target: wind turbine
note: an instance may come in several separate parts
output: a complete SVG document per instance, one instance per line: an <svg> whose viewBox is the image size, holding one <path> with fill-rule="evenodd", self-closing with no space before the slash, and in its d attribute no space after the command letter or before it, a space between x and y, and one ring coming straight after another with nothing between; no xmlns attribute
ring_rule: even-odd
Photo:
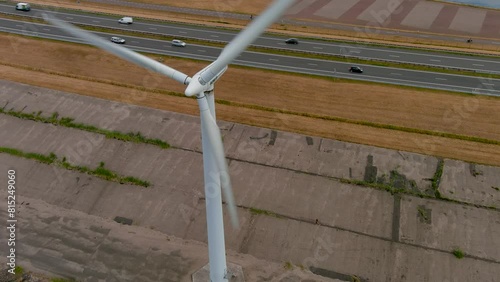
<svg viewBox="0 0 500 282"><path fill-rule="evenodd" d="M149 58L125 48L109 42L90 33L77 28L69 24L44 13L44 19L68 33L117 56L150 70L157 72L186 85L185 95L189 97L196 96L200 111L203 158L207 222L207 228L210 270L210 280L214 282L228 281L226 261L222 208L221 187L227 202L229 213L233 227L238 228L239 223L226 161L220 131L216 123L214 99L214 84L226 70L229 64L233 61L274 22L293 4L296 0L275 0L265 11L244 30L237 35L222 51L218 58L212 63L198 72L192 77Z"/></svg>

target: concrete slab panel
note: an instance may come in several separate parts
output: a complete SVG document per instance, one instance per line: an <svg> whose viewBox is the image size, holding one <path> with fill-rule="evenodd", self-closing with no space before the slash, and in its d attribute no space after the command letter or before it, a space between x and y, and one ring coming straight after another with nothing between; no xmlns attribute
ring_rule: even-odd
<svg viewBox="0 0 500 282"><path fill-rule="evenodd" d="M356 18L356 19L380 24L381 25L386 22L386 20L390 19L392 13L398 11L399 6L403 4L404 0L377 0Z"/></svg>
<svg viewBox="0 0 500 282"><path fill-rule="evenodd" d="M420 1L416 5L406 17L402 20L401 25L419 28L425 29L429 29L432 24L444 6L444 4L440 3L432 2L428 2Z"/></svg>
<svg viewBox="0 0 500 282"><path fill-rule="evenodd" d="M457 259L452 254L374 238L350 233L345 231L284 219L279 219L267 216L260 216L255 222L254 230L249 240L248 252L258 257L266 255L277 261L288 261L306 267L313 265L317 267L348 275L355 275L363 281L473 281L495 281L500 273L499 264L488 261L470 258Z"/></svg>
<svg viewBox="0 0 500 282"><path fill-rule="evenodd" d="M110 219L119 216L132 219L134 224L150 227L172 235L183 237L185 234L192 217L200 216L199 210L204 208L203 202L199 203L199 194L192 189L187 189L188 185L161 188L157 187L146 188L106 181L93 176L48 165L38 163L33 160L27 160L0 153L0 169L15 168L19 181L19 187L17 194L25 196L36 197L48 203L77 210Z"/></svg>
<svg viewBox="0 0 500 282"><path fill-rule="evenodd" d="M500 208L500 167L488 166L468 163L455 160L445 160L444 164L443 173L439 187L442 196L451 199L476 205Z"/></svg>
<svg viewBox="0 0 500 282"><path fill-rule="evenodd" d="M400 174L405 176L408 181L414 181L418 190L423 192L431 188L431 180L436 170L438 160L434 157L367 146L354 144L278 131L274 131L275 138L273 139L273 130L240 125L235 125L231 131L224 139L227 153L229 157L276 167L280 167L325 176L376 182L379 178L387 181L392 171L396 171ZM368 164L371 158L372 165Z"/></svg>
<svg viewBox="0 0 500 282"><path fill-rule="evenodd" d="M314 13L314 15L324 17L330 19L337 19L359 2L359 0L348 1L342 0L333 0Z"/></svg>
<svg viewBox="0 0 500 282"><path fill-rule="evenodd" d="M394 199L388 192L367 188L362 188L340 182L329 178L314 176L287 170L253 165L247 163L232 161L231 172L240 171L240 173L232 173L233 179L234 194L238 205L269 211L288 217L295 218L314 223L317 218L320 224L329 225L378 237L391 238L392 234L393 205Z"/></svg>
<svg viewBox="0 0 500 282"><path fill-rule="evenodd" d="M108 183L87 175L58 168L52 166L38 163L33 160L27 160L2 153L0 156L0 170L5 171L12 169L16 170L19 187L18 193L23 194L30 195L35 198L43 199L53 204L66 208L71 208L83 212L90 213L94 204L99 198Z"/></svg>
<svg viewBox="0 0 500 282"><path fill-rule="evenodd" d="M500 211L491 210L432 200L410 197L403 197L401 201L401 213L400 234L401 242L437 249L450 252L456 248L463 250L465 254L475 257L500 263L500 242L497 235L500 234Z"/></svg>
<svg viewBox="0 0 500 282"><path fill-rule="evenodd" d="M473 8L465 7L460 7L457 12L454 18L449 27L450 29L454 30L467 32L475 34L480 32L482 28L484 20L486 16L487 11L485 10Z"/></svg>
<svg viewBox="0 0 500 282"><path fill-rule="evenodd" d="M191 282L191 274L207 263L207 245L199 242L181 239L139 226L127 226L95 216L69 209L64 209L37 199L22 196L20 200L31 205L25 206L18 214L22 227L17 229L16 262L26 270L45 273L49 277L59 276L80 281L170 281ZM242 266L247 281L260 281L264 279L269 281L274 277L280 277L288 281L298 277L302 281L341 282L339 281L321 277L299 269L291 270L284 269L281 263L259 260L252 256L228 251L228 261ZM1 201L0 206L0 217L6 218L6 201ZM0 248L0 263L5 264L6 260L5 248ZM7 241L2 238L0 244L6 245Z"/></svg>

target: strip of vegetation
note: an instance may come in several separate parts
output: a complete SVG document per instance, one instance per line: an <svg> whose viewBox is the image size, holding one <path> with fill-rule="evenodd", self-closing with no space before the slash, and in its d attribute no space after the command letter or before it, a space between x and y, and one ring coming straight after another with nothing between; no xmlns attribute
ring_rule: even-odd
<svg viewBox="0 0 500 282"><path fill-rule="evenodd" d="M439 199L441 199L443 198L440 193L439 189L439 185L441 180L442 175L444 166L444 160L440 158L439 157L437 166L432 182L432 188L435 194L435 197Z"/></svg>
<svg viewBox="0 0 500 282"><path fill-rule="evenodd" d="M491 210L498 210L497 206L485 206L461 201L444 197L438 192L433 195L428 194L414 190L409 190L402 188L398 188L393 186L389 184L370 182L360 180L352 179L337 178L331 177L331 178L339 181L342 183L350 184L365 187L373 188L375 189L389 192L391 195L402 194L415 196L420 198L431 199L436 199L447 202L468 206L479 208L483 208ZM442 174L442 168L441 171Z"/></svg>
<svg viewBox="0 0 500 282"><path fill-rule="evenodd" d="M73 170L95 176L105 180L116 182L123 184L131 184L144 187L149 187L151 184L147 181L141 180L137 178L129 176L120 176L114 172L111 171L106 168L104 162L100 162L99 166L93 170L87 167L83 166L79 166L68 163L66 157L63 157L60 161L54 153L50 153L49 155L45 155L36 153L24 152L20 150L12 148L4 147L0 147L0 153L6 153L11 155L28 159L32 159L46 164L53 165L64 168L68 170Z"/></svg>
<svg viewBox="0 0 500 282"><path fill-rule="evenodd" d="M264 215L273 217L278 218L282 218L281 216L273 212L265 210L253 208L251 206L249 209L252 214L255 215Z"/></svg>
<svg viewBox="0 0 500 282"><path fill-rule="evenodd" d="M53 278L49 281L54 282L75 282L77 281L73 279L61 278Z"/></svg>
<svg viewBox="0 0 500 282"><path fill-rule="evenodd" d="M418 194L412 191L407 190L402 188L397 188L390 185L381 183L374 182L370 182L359 180L353 179L349 179L339 178L341 179L337 179L342 183L350 184L360 186L368 187L389 192L391 195L400 194L407 194L414 195L422 197L428 197L427 195L423 194Z"/></svg>
<svg viewBox="0 0 500 282"><path fill-rule="evenodd" d="M459 248L455 248L452 252L453 254L456 258L461 259L465 257L465 253Z"/></svg>
<svg viewBox="0 0 500 282"><path fill-rule="evenodd" d="M90 132L101 134L110 139L115 139L128 142L151 144L167 150L170 146L169 144L159 139L152 139L144 137L140 132L135 133L131 132L127 133L122 133L118 131L112 131L81 123L75 123L73 118L65 117L60 117L57 112L53 113L50 117L41 116L42 112L34 113L24 113L21 111L5 110L6 105L0 109L0 113L6 114L12 116L23 119L52 124L72 128L74 128Z"/></svg>

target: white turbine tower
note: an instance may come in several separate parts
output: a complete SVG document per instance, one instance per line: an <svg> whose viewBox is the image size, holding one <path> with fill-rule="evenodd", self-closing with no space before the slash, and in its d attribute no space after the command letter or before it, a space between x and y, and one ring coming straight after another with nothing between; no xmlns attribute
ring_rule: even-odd
<svg viewBox="0 0 500 282"><path fill-rule="evenodd" d="M224 48L218 58L212 63L195 74L192 78L183 73L123 47L114 44L48 15L44 15L44 19L74 36L85 40L89 43L131 62L153 71L160 73L188 86L185 91L185 96L197 96L200 111L203 158L205 188L210 275L211 282L228 281L227 272L222 209L221 186L226 200L233 227L238 228L238 218L232 193L232 189L219 128L216 121L213 92L215 83L225 71L230 63L235 59L254 41L293 4L296 0L275 0L272 5L251 23L246 29L241 32Z"/></svg>

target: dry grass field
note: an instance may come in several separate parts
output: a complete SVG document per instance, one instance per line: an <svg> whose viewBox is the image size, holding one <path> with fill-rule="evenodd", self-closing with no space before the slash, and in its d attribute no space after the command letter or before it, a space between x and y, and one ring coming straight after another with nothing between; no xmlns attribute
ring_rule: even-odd
<svg viewBox="0 0 500 282"><path fill-rule="evenodd" d="M407 89L399 87L334 81L330 79L301 76L247 68L231 67L217 85L216 98L231 102L218 104L218 117L224 120L360 143L488 164L500 165L500 145L434 136L416 132L420 130L451 133L464 136L500 141L500 99L490 97L462 95L442 92ZM89 46L30 39L18 36L2 34L0 42L0 75L5 79L91 96L167 110L196 115L198 110L195 102L178 94L183 92L184 87L169 79L146 71L129 63ZM156 56L166 64L192 75L207 63ZM380 128L388 125L400 127L403 131ZM358 124L361 122L371 122L371 126Z"/></svg>

